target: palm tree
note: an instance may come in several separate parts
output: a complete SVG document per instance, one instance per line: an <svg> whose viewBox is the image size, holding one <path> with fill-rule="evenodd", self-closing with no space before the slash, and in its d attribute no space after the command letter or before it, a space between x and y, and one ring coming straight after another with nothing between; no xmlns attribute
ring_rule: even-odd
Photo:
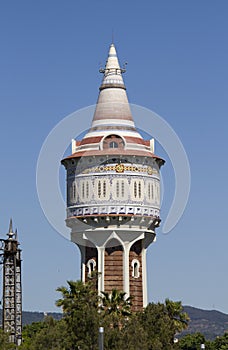
<svg viewBox="0 0 228 350"><path fill-rule="evenodd" d="M102 293L102 297L101 298L102 304L101 308L104 312L104 316L108 318L109 319L111 323L110 324L111 327L116 328L114 327L122 328L123 325L123 321L127 321L128 318L131 314L131 297L126 298L126 293L122 291L119 291L115 289L113 289L111 293L105 292L100 292Z"/></svg>
<svg viewBox="0 0 228 350"><path fill-rule="evenodd" d="M174 327L176 332L180 332L188 327L189 317L183 310L183 307L181 301L175 302L172 301L168 299L165 300L165 305L166 311L169 317L169 318L173 320Z"/></svg>
<svg viewBox="0 0 228 350"><path fill-rule="evenodd" d="M92 286L92 282L84 283L80 281L67 281L68 285L68 288L64 286L56 288L58 289L56 290L62 294L62 298L57 300L56 302L56 306L61 307L62 307L64 314L68 314L84 305L97 306L98 306L98 301L97 292L90 286Z"/></svg>
<svg viewBox="0 0 228 350"><path fill-rule="evenodd" d="M97 332L99 325L100 316L98 312L98 308L99 300L96 289L93 287L93 283L92 281L85 283L78 281L67 281L69 287L62 286L56 290L62 294L62 298L56 301L56 305L62 308L64 315L64 319L66 323L67 330L71 340L71 349L78 349L79 347L83 349L95 349L97 345Z"/></svg>

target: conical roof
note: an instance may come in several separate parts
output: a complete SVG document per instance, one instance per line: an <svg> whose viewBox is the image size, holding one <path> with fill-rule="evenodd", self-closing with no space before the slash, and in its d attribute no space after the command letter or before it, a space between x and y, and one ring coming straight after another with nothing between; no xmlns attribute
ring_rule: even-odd
<svg viewBox="0 0 228 350"><path fill-rule="evenodd" d="M110 46L107 61L104 69L100 69L100 72L103 73L103 77L95 110L90 129L81 141L73 141L72 146L72 154L69 158L74 158L78 157L105 154L116 154L146 156L153 157L159 159L158 157L154 155L153 142L144 140L136 129L130 108L125 86L122 75L125 69L120 67L116 50L113 42ZM122 138L122 142L125 147L104 149L104 140L107 138L117 137Z"/></svg>
<svg viewBox="0 0 228 350"><path fill-rule="evenodd" d="M114 44L111 44L108 55L108 58L106 62L105 68L99 71L103 74L103 78L93 119L91 128L85 138L88 137L101 135L105 131L113 132L117 131L122 133L123 131L132 136L141 137L136 130L132 116L122 75L125 70L120 68L119 62Z"/></svg>

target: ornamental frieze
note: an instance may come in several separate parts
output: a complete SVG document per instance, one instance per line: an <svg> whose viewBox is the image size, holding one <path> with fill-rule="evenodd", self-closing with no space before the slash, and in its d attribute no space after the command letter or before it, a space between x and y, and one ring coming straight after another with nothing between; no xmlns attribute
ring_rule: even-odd
<svg viewBox="0 0 228 350"><path fill-rule="evenodd" d="M142 167L144 166L126 165L122 164L124 163L118 163L120 164L110 165L102 165L97 167L93 167L88 169L86 169L81 173L84 174L96 173L101 172L99 173L106 172L110 172L108 171L119 173L123 173L126 171L142 173L145 173L149 175L158 174L158 171L150 166Z"/></svg>

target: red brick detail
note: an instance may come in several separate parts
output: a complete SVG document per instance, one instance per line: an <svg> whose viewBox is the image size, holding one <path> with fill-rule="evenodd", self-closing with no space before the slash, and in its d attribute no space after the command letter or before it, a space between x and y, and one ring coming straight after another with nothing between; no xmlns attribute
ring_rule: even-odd
<svg viewBox="0 0 228 350"><path fill-rule="evenodd" d="M78 151L67 157L62 160L62 161L73 158L77 158L85 156L90 156L111 155L134 155L139 156L150 157L163 160L149 151L145 150L137 150L121 149L121 150L113 148L114 149L98 150L94 150Z"/></svg>
<svg viewBox="0 0 228 350"><path fill-rule="evenodd" d="M135 311L141 310L143 307L143 296L142 269L142 241L140 240L133 244L133 245L130 250L129 255L129 271L130 277L129 275L130 287L130 297L131 295L133 299L132 302L132 310ZM132 262L134 259L138 260L140 265L139 270L139 277L135 279L132 275L133 270L132 266Z"/></svg>
<svg viewBox="0 0 228 350"><path fill-rule="evenodd" d="M105 253L104 274L104 284L105 292L106 292L110 293L113 289L122 290L123 290L123 251L122 246L117 246L111 247L105 249Z"/></svg>
<svg viewBox="0 0 228 350"><path fill-rule="evenodd" d="M82 142L81 140L80 145L85 145L89 144L98 143L101 141L102 137L103 136L99 136L95 137L89 137L82 139Z"/></svg>
<svg viewBox="0 0 228 350"><path fill-rule="evenodd" d="M139 144L143 145L150 146L150 141L145 140L140 138L128 136L125 136L125 139L127 143Z"/></svg>

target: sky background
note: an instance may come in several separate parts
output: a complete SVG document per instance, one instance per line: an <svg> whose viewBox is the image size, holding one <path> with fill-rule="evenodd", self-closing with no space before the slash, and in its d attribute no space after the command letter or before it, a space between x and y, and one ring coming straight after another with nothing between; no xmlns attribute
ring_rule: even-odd
<svg viewBox="0 0 228 350"><path fill-rule="evenodd" d="M228 258L227 209L228 187L227 139L228 47L228 4L226 0L214 1L202 0L185 1L181 0L163 1L146 0L138 1L90 1L64 0L16 1L10 0L0 2L0 184L0 236L4 239L7 232L10 216L17 227L23 255L23 309L37 311L57 311L55 301L60 295L54 290L61 285L66 285L66 280L80 278L80 258L78 248L60 235L50 226L40 207L36 190L36 167L38 155L45 138L56 124L69 114L79 109L96 103L101 79L99 72L100 63L105 64L109 46L112 40L112 31L121 64L128 61L127 72L124 77L130 102L149 108L164 118L176 132L184 145L191 167L191 190L188 205L178 225L167 235L157 230L157 242L148 248L148 289L149 301L181 300L183 304L208 309L216 309L228 314L228 283L227 276ZM164 221L170 207L174 191L174 177L172 168L163 149L158 148L160 155L168 160L162 171L165 190L161 216Z"/></svg>

